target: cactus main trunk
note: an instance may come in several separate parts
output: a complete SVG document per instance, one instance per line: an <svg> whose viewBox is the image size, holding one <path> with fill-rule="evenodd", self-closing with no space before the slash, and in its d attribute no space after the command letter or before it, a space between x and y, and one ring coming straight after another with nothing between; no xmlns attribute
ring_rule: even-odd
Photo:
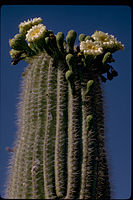
<svg viewBox="0 0 133 200"><path fill-rule="evenodd" d="M78 198L103 199L110 196L109 191L108 171L104 147L104 138L103 131L104 127L102 94L101 92L99 79L96 75L92 76L86 68L81 80L81 72L78 66L75 68L74 79L74 94L72 93L72 89L66 79L65 76L68 67L65 62L60 61L58 69L53 66L53 59L46 55L47 54L42 52L40 56L34 58L34 62L31 62L25 72L22 95L23 97L20 108L19 137L16 142L16 152L14 152L10 182L8 186L8 198L10 199L14 198L47 199L63 198L70 199ZM94 85L88 95L85 95L86 87L88 80L94 80ZM92 125L87 124L87 118L90 114L93 118Z"/></svg>
<svg viewBox="0 0 133 200"><path fill-rule="evenodd" d="M104 143L104 121L103 100L101 86L101 81L104 82L111 80L119 74L108 63L115 62L112 57L112 53L119 49L123 50L124 46L111 35L106 34L100 31L96 31L91 37L80 34L79 38L80 46L73 46L77 35L75 31L71 30L67 35L65 42L64 35L61 31L55 36L52 31L46 29L46 27L41 24L42 18L34 18L36 19L19 24L19 34L9 41L11 48L10 54L13 59L12 64L14 65L24 58L29 64L21 76L23 76L22 91L20 97L18 121L18 133L13 155L10 163L11 167L6 190L6 197L9 199L95 199L99 200L110 199L110 188L108 168ZM107 79L102 75L107 73Z"/></svg>

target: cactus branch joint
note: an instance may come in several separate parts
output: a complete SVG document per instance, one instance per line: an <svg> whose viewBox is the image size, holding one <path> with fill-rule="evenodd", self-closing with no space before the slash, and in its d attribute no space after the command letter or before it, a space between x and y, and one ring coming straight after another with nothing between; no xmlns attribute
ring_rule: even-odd
<svg viewBox="0 0 133 200"><path fill-rule="evenodd" d="M63 32L58 32L56 36L52 31L42 24L42 19L39 17L20 23L19 28L19 33L14 36L9 42L11 49L10 54L12 58L11 64L15 65L22 60L26 61L28 65L22 74L23 80L21 85L22 89L20 97L18 116L18 132L14 147L15 151L12 151L11 159L9 163L9 174L6 189L6 195L8 199L77 199L111 199L109 172L106 154L104 138L104 120L103 99L101 87L102 82L111 81L114 77L118 76L118 72L112 67L111 63L115 61L112 54L116 51L124 49L124 45L113 36L101 31L95 31L90 37L83 34L78 35L79 45L75 45L77 34L74 30L70 30L65 39Z"/></svg>

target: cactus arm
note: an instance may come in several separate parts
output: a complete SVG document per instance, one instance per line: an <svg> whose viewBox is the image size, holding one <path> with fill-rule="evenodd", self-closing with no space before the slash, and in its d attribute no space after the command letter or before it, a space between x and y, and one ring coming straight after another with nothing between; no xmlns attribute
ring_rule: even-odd
<svg viewBox="0 0 133 200"><path fill-rule="evenodd" d="M84 41L86 37L86 35L84 34L80 34L78 40L79 38L79 42Z"/></svg>
<svg viewBox="0 0 133 200"><path fill-rule="evenodd" d="M73 54L74 52L74 45L77 35L77 34L74 30L70 30L67 35L66 37L67 47L67 53L69 53Z"/></svg>
<svg viewBox="0 0 133 200"><path fill-rule="evenodd" d="M64 52L64 44L63 46L64 40L64 34L62 32L58 32L58 35L57 33L56 38L57 46L61 54L65 53Z"/></svg>
<svg viewBox="0 0 133 200"><path fill-rule="evenodd" d="M82 160L81 150L82 146L81 141L81 135L82 125L81 120L82 116L81 109L81 85L79 77L78 67L77 65L77 69L74 72L75 76L73 82L74 80L75 86L75 94L73 95L69 85L69 91L68 110L68 177L67 194L65 198L66 199L71 199L78 198L79 194L80 180L80 176L79 176L81 169L81 158Z"/></svg>
<svg viewBox="0 0 133 200"><path fill-rule="evenodd" d="M49 45L50 44L50 40L48 36L47 38L46 36L44 44L44 48L48 55L53 56L53 53Z"/></svg>
<svg viewBox="0 0 133 200"><path fill-rule="evenodd" d="M73 71L69 70L65 73L66 80L68 81L68 82L70 86L72 93L73 95L75 90L73 79L74 77L74 75Z"/></svg>
<svg viewBox="0 0 133 200"><path fill-rule="evenodd" d="M56 129L56 106L57 98L55 94L56 94L57 90L57 72L56 68L53 67L53 58L51 58L49 64L48 74L47 91L47 105L46 116L47 114L46 120L45 135L44 140L43 157L43 161L44 181L45 179L44 186L45 198L48 199L53 199L57 197L56 194L55 183L54 164L55 145Z"/></svg>
<svg viewBox="0 0 133 200"><path fill-rule="evenodd" d="M66 72L65 76L70 86L72 93L73 95L75 91L74 74L74 71L73 73L75 66L75 59L73 55L71 54L67 54L66 58L66 62L69 68L70 69Z"/></svg>
<svg viewBox="0 0 133 200"><path fill-rule="evenodd" d="M67 185L67 136L67 131L68 123L67 125L68 119L68 115L67 111L68 105L68 84L65 77L66 68L64 63L60 62L58 66L57 85L57 110L56 114L57 118L56 123L56 133L55 152L55 173L56 189L56 193L58 197L62 198L66 195Z"/></svg>
<svg viewBox="0 0 133 200"><path fill-rule="evenodd" d="M57 44L56 36L52 33L49 35L50 41L50 46L53 51L54 54L58 55L59 54L59 50Z"/></svg>
<svg viewBox="0 0 133 200"><path fill-rule="evenodd" d="M109 52L105 53L105 54L102 60L103 65L106 65L107 63L114 62L114 60L111 53Z"/></svg>
<svg viewBox="0 0 133 200"><path fill-rule="evenodd" d="M14 38L13 39L9 39L9 43L11 47L12 48L19 51L25 51L23 50L28 51L30 52L31 50L28 45L26 41L25 40L25 36L21 34L16 34Z"/></svg>
<svg viewBox="0 0 133 200"><path fill-rule="evenodd" d="M93 126L93 116L92 115L88 115L86 119L87 129L87 131L91 130Z"/></svg>
<svg viewBox="0 0 133 200"><path fill-rule="evenodd" d="M94 83L94 81L93 80L89 80L87 83L87 88L85 94L86 95L88 95Z"/></svg>

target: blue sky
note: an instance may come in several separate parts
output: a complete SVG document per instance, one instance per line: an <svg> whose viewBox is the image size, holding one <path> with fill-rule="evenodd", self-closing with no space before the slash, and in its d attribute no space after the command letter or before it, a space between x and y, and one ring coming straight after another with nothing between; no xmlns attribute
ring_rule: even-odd
<svg viewBox="0 0 133 200"><path fill-rule="evenodd" d="M17 66L11 66L11 59L9 53L10 49L8 40L18 33L18 25L25 20L36 17L41 17L45 26L56 34L61 31L66 35L68 31L72 29L76 31L78 35L83 32L87 35L92 35L97 29L113 35L126 46L125 47L124 51L117 51L113 56L116 61L112 66L118 71L119 75L111 81L107 81L103 86L104 90L104 96L105 104L104 102L105 114L105 134L108 160L109 164L113 199L126 199L130 197L131 191L131 8L127 6L115 6L77 5L19 5L17 6L13 5L1 6L1 76L1 104L0 147L0 194L3 196L4 187L7 170L8 162L10 155L6 150L6 146L12 147L16 132L16 109L18 101L19 91L20 93L21 74L26 66L27 64L22 60ZM75 43L78 44L78 38Z"/></svg>

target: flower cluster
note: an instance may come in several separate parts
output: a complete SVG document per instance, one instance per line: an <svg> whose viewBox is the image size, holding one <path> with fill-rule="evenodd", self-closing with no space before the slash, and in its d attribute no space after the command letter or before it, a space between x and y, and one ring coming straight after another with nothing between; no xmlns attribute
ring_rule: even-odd
<svg viewBox="0 0 133 200"><path fill-rule="evenodd" d="M43 42L46 36L48 31L47 31L45 26L43 24L39 24L43 21L42 20L39 16L39 18L36 18L25 21L19 24L19 34L16 34L13 39L9 39L9 44L12 49L11 48L10 54L12 58L16 60L16 57L18 61L24 58L23 54L25 54L25 58L28 57L35 55L38 52L42 50L43 50Z"/></svg>
<svg viewBox="0 0 133 200"><path fill-rule="evenodd" d="M107 33L105 33L101 31L97 31L90 37L94 38L95 41L99 42L99 43L102 47L104 49L114 49L114 51L118 50L122 50L124 49L124 45L120 42L118 42L116 38L112 35L110 35Z"/></svg>
<svg viewBox="0 0 133 200"><path fill-rule="evenodd" d="M30 19L19 24L19 34L14 35L14 38L10 39L9 40L10 47L13 49L10 53L12 58L16 58L16 55L20 55L21 58L24 53L29 58L35 55L40 52L45 51L48 55L57 57L55 55L59 54L63 55L63 52L72 54L76 52L77 54L77 58L80 60L84 59L84 58L89 61L94 59L98 56L98 59L102 57L107 52L112 53L118 50L123 50L124 46L121 42L118 42L116 38L112 35L110 35L101 31L96 31L91 35L93 36L87 36L84 34L80 34L79 37L80 46L76 47L75 48L74 44L77 34L74 30L70 30L67 35L66 38L66 42L64 39L64 34L60 32L55 36L52 31L46 29L46 25L45 27L42 23L41 24L42 20L40 17L36 18Z"/></svg>
<svg viewBox="0 0 133 200"><path fill-rule="evenodd" d="M80 44L80 50L83 51L84 54L93 55L97 55L102 54L103 50L103 48L96 42L91 41L93 40L89 40L85 41L82 41Z"/></svg>
<svg viewBox="0 0 133 200"><path fill-rule="evenodd" d="M80 46L80 50L84 52L84 54L93 55L97 56L98 55L102 53L103 51L107 49L108 51L113 52L117 51L118 50L122 50L124 49L124 45L121 42L117 41L117 39L112 35L107 34L109 33L105 33L101 31L97 31L89 38L93 38L94 40L94 41L91 39L85 41L81 41Z"/></svg>
<svg viewBox="0 0 133 200"><path fill-rule="evenodd" d="M46 26L42 25L44 24L41 24L33 26L30 30L29 29L26 35L26 40L29 42L33 42L42 38L43 38L44 34L46 31Z"/></svg>
<svg viewBox="0 0 133 200"><path fill-rule="evenodd" d="M25 34L32 26L40 24L42 21L43 20L39 17L40 18L29 19L31 20L27 19L29 20L23 22L19 24L19 32L23 34Z"/></svg>
<svg viewBox="0 0 133 200"><path fill-rule="evenodd" d="M33 25L37 25L42 22L42 20L39 16L39 18L36 18L32 19L32 23Z"/></svg>

